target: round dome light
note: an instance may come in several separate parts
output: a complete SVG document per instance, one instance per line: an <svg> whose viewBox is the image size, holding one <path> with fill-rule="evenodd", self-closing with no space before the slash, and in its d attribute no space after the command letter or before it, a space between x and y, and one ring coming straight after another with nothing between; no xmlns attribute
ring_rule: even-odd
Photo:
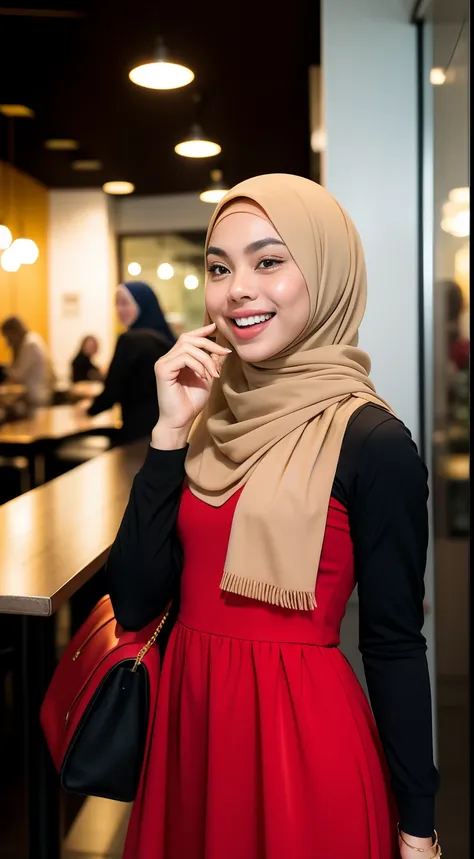
<svg viewBox="0 0 474 859"><path fill-rule="evenodd" d="M10 247L13 239L12 234L10 230L6 225L0 224L0 250L4 250Z"/></svg>
<svg viewBox="0 0 474 859"><path fill-rule="evenodd" d="M128 273L132 276L139 276L142 270L141 265L137 262L131 262L128 266Z"/></svg>
<svg viewBox="0 0 474 859"><path fill-rule="evenodd" d="M39 248L33 240L26 238L20 238L15 240L11 246L11 250L15 255L19 261L20 264L27 265L31 265L35 263L39 256Z"/></svg>
<svg viewBox="0 0 474 859"><path fill-rule="evenodd" d="M124 181L111 181L106 183L102 186L102 190L106 193L110 195L127 195L133 193L135 189L135 187L132 183Z"/></svg>
<svg viewBox="0 0 474 859"><path fill-rule="evenodd" d="M430 72L430 81L432 85L439 86L444 84L446 80L446 75L445 71L441 68L432 68Z"/></svg>
<svg viewBox="0 0 474 859"><path fill-rule="evenodd" d="M157 274L160 279L164 280L168 280L174 277L174 269L172 265L168 263L163 263L158 266L157 270Z"/></svg>
<svg viewBox="0 0 474 859"><path fill-rule="evenodd" d="M4 271L9 272L17 272L19 269L21 264L16 253L14 251L12 246L4 251L1 257L0 264Z"/></svg>
<svg viewBox="0 0 474 859"><path fill-rule="evenodd" d="M188 274L184 279L184 284L185 288L189 290L193 290L197 288L199 285L199 279L194 275L192 274Z"/></svg>

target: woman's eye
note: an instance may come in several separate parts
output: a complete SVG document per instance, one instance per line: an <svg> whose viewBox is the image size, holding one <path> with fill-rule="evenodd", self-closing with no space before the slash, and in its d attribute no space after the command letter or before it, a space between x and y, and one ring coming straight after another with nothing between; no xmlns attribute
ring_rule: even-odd
<svg viewBox="0 0 474 859"><path fill-rule="evenodd" d="M208 267L208 272L214 274L218 276L221 276L225 274L229 271L227 267L221 264L216 263Z"/></svg>
<svg viewBox="0 0 474 859"><path fill-rule="evenodd" d="M263 260L262 259L258 266L264 269L270 269L276 267L281 264L282 261L280 260L269 258L267 258Z"/></svg>

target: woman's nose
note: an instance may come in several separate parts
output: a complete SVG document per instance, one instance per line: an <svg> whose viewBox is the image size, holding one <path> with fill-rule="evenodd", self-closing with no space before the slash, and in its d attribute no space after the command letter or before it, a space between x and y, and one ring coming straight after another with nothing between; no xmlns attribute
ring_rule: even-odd
<svg viewBox="0 0 474 859"><path fill-rule="evenodd" d="M228 296L231 301L238 301L240 302L246 299L253 300L256 298L258 293L257 286L252 276L252 273L246 272L236 272L231 279L229 286Z"/></svg>

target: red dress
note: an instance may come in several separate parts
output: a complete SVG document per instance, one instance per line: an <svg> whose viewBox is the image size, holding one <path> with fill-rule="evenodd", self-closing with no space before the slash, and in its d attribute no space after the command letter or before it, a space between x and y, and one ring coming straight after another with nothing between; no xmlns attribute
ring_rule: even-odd
<svg viewBox="0 0 474 859"><path fill-rule="evenodd" d="M151 746L129 827L124 859L350 859L393 859L397 856L394 806L382 749L368 702L349 664L338 649L340 625L354 585L353 552L346 509L332 498L317 583L317 610L307 613L290 611L221 592L219 587L238 493L219 509L206 505L185 489L179 515L179 532L184 551L180 616L169 640L162 675Z"/></svg>

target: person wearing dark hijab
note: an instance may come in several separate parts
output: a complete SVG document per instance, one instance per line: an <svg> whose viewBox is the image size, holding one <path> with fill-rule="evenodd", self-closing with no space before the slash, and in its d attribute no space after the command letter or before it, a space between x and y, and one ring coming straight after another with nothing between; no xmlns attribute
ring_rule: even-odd
<svg viewBox="0 0 474 859"><path fill-rule="evenodd" d="M123 311L127 302L129 302L131 296L139 313L130 328L131 330L144 329L153 330L172 345L177 341L167 322L161 307L155 293L151 287L144 282L136 281L131 281L125 283L118 288L117 303L117 307L121 306Z"/></svg>
<svg viewBox="0 0 474 859"><path fill-rule="evenodd" d="M159 414L154 369L155 362L174 345L175 338L167 323L154 291L146 283L131 282L119 285L116 294L116 309L119 320L127 330L118 338L115 351L104 384L104 390L92 402L87 412L91 417L111 408L118 402L122 412L122 428L117 438L117 444L127 443L150 436Z"/></svg>

